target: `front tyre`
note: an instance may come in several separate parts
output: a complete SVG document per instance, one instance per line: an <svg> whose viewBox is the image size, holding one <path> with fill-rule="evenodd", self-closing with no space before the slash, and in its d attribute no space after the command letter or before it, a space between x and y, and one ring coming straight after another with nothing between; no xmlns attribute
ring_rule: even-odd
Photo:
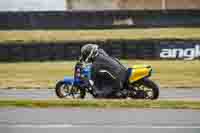
<svg viewBox="0 0 200 133"><path fill-rule="evenodd" d="M56 95L60 98L64 98L71 95L70 86L66 84L62 81L60 81L56 84L55 91Z"/></svg>
<svg viewBox="0 0 200 133"><path fill-rule="evenodd" d="M86 93L85 89L80 89L82 88L71 85L64 83L66 82L60 81L56 84L56 86L55 91L57 96L60 98L71 98L75 99L79 98L84 99L85 97Z"/></svg>
<svg viewBox="0 0 200 133"><path fill-rule="evenodd" d="M143 99L149 99L154 100L158 98L159 96L159 88L152 80L145 78L147 79L143 79L139 81L134 85L136 87L133 87L137 90L136 91L138 94L139 96L142 92L143 96L144 94Z"/></svg>

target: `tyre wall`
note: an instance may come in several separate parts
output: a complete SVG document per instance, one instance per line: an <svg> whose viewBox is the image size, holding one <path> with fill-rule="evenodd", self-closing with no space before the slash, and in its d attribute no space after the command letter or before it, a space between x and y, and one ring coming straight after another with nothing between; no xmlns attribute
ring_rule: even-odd
<svg viewBox="0 0 200 133"><path fill-rule="evenodd" d="M38 12L0 12L0 30L17 29L70 29L93 28L102 29L105 28L114 28L137 27L200 27L200 10L168 10L170 11L162 10L137 11L129 10L108 10L106 11L68 11L64 12L60 11Z"/></svg>
<svg viewBox="0 0 200 133"><path fill-rule="evenodd" d="M101 41L95 42L71 42L49 43L45 43L23 44L0 44L0 62L7 61L42 61L51 60L49 61L58 60L74 60L78 58L80 54L80 49L83 44L88 43L96 43L100 45L107 53L115 57L123 59L189 59L187 60L196 59L200 59L200 40L144 40L140 41L126 40L110 40L102 42Z"/></svg>

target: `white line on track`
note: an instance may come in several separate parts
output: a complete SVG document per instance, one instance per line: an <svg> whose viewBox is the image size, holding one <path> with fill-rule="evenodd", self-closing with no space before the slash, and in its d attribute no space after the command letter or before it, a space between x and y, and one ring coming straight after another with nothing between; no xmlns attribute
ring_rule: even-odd
<svg viewBox="0 0 200 133"><path fill-rule="evenodd" d="M200 126L185 126L179 125L181 126L165 125L167 126L163 125L159 126L161 125L80 125L64 124L51 124L39 125L23 124L10 125L2 124L1 126L0 124L0 129L1 127L8 128L34 128L41 129L58 128L125 128L142 129L200 129Z"/></svg>

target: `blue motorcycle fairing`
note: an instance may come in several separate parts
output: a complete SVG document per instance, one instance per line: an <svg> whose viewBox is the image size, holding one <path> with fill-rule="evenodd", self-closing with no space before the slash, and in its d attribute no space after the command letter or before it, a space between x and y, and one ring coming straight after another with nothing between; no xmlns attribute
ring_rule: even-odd
<svg viewBox="0 0 200 133"><path fill-rule="evenodd" d="M78 78L74 77L76 78L72 77L70 77L66 76L66 78L65 76L63 81L65 84L72 85L76 85L85 84L85 81L84 81L77 77ZM91 65L87 65L83 70L81 74L85 77L87 77L90 81L91 77Z"/></svg>
<svg viewBox="0 0 200 133"><path fill-rule="evenodd" d="M63 80L65 84L73 85L74 83L74 78L72 77L64 77L64 80Z"/></svg>
<svg viewBox="0 0 200 133"><path fill-rule="evenodd" d="M65 84L72 85L77 85L82 83L82 81L81 80L77 78L75 79L72 77L64 77L64 80L63 80Z"/></svg>

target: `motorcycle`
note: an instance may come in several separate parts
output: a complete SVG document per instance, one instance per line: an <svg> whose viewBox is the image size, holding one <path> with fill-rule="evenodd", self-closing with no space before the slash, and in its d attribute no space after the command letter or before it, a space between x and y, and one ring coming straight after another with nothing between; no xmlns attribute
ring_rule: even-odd
<svg viewBox="0 0 200 133"><path fill-rule="evenodd" d="M159 88L156 83L149 79L152 73L152 70L151 66L147 65L133 65L133 66L127 69L127 78L123 86L123 90L120 90L123 95L120 97L116 97L118 98L123 98L142 99L149 99L153 100L158 98L159 96ZM94 92L94 81L92 81L91 76L91 64L84 64L79 61L78 61L75 66L74 71L74 77L64 77L64 79L57 82L56 85L55 89L56 95L60 98L79 98L84 99L87 93L91 94L95 99L97 96ZM110 73L105 70L103 70L99 71L105 74L105 75L112 76Z"/></svg>

